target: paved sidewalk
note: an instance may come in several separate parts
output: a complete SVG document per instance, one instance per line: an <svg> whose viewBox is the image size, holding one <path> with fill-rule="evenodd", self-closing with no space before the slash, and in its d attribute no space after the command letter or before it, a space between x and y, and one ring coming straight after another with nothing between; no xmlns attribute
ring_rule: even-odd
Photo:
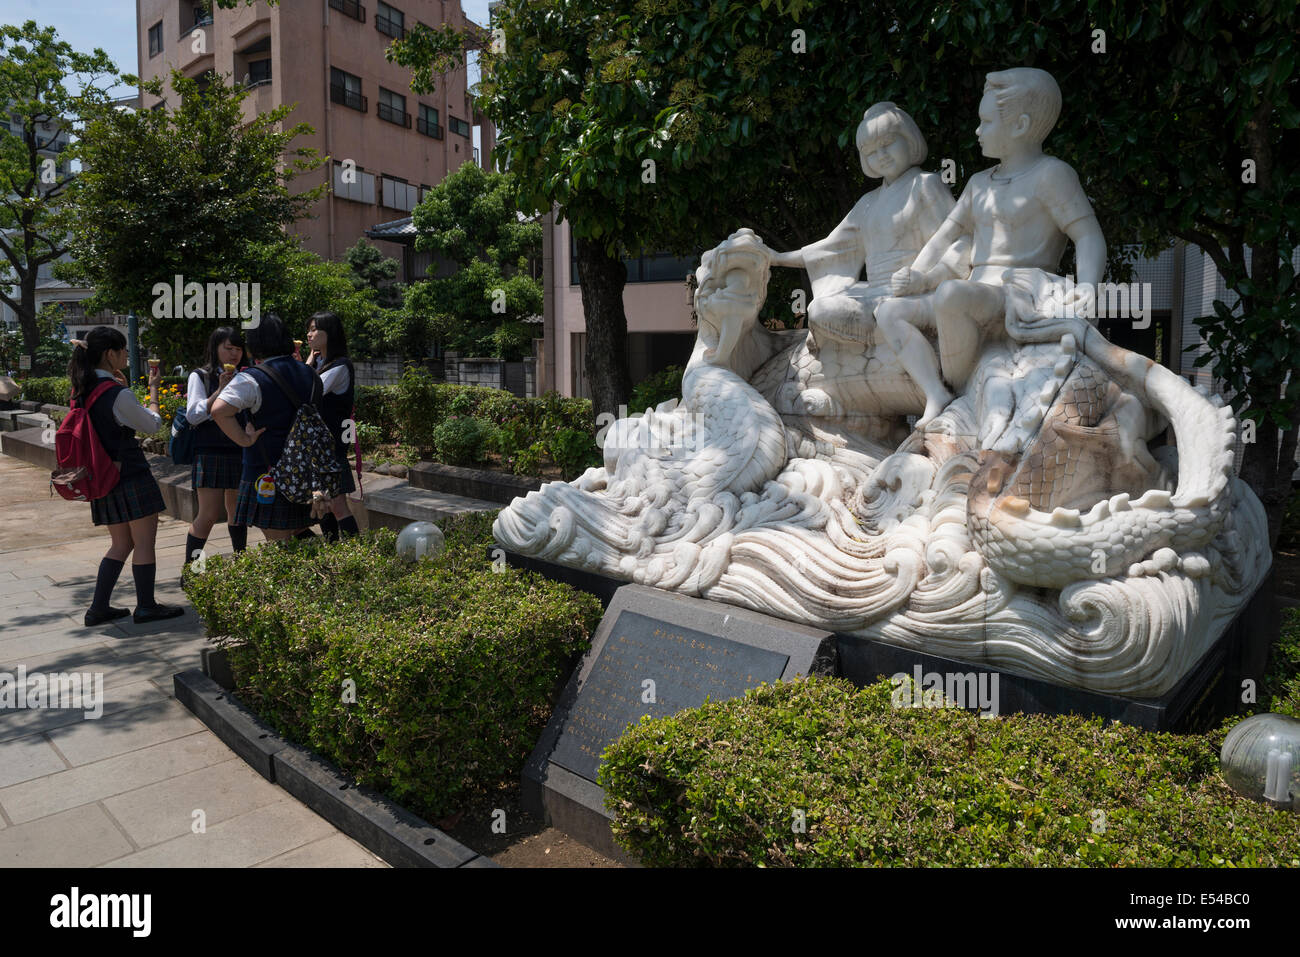
<svg viewBox="0 0 1300 957"><path fill-rule="evenodd" d="M89 505L49 497L48 472L0 454L0 675L15 676L20 665L31 673L97 673L103 676L103 715L89 720L81 710L0 710L0 866L260 866L382 867L387 865L281 789L263 780L172 697L172 675L198 666L205 630L177 583L188 525L163 515L158 532L157 600L187 606L183 618L137 626L128 618L89 629L81 621L91 599L98 565L108 545L107 531L92 525ZM113 595L113 606L134 608L134 588L128 561ZM225 525L217 525L207 547L210 555L231 551ZM250 533L250 546L261 539L255 530ZM206 832L194 833L201 818Z"/></svg>

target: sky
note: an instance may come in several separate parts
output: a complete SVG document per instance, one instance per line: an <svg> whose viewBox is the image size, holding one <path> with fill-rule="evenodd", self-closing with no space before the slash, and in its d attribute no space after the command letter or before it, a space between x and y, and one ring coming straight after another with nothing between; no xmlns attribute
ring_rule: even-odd
<svg viewBox="0 0 1300 957"><path fill-rule="evenodd" d="M89 52L98 47L103 48L122 73L134 73L137 68L137 50L134 0L0 0L0 23L19 25L29 19L37 20L38 25L53 25L61 40L67 41L77 52ZM467 16L474 22L486 25L488 18L488 0L462 0L462 6ZM114 90L116 96L132 95L136 91L129 87L119 87ZM478 80L477 70L472 62L469 79L471 84Z"/></svg>

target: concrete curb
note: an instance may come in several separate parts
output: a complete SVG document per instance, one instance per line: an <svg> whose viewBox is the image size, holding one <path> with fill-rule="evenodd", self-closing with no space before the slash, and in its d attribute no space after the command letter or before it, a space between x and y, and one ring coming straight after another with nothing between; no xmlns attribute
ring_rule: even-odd
<svg viewBox="0 0 1300 957"><path fill-rule="evenodd" d="M394 867L499 867L496 863L461 844L437 828L368 788L358 787L338 769L309 750L280 737L233 696L201 671L191 670L173 676L175 697L267 780L283 788L330 823Z"/></svg>

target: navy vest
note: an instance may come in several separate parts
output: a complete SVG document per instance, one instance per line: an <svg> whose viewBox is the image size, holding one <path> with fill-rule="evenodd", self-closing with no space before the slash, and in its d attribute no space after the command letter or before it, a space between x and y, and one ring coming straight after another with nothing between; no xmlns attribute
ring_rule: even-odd
<svg viewBox="0 0 1300 957"><path fill-rule="evenodd" d="M195 450L207 454L218 454L236 456L242 455L242 448L227 437L215 422L210 419L195 427ZM208 369L196 369L208 392L209 402L215 398L214 390L219 380ZM240 412L235 419L242 430L247 418L246 413Z"/></svg>
<svg viewBox="0 0 1300 957"><path fill-rule="evenodd" d="M346 447L342 441L343 422L351 416L355 401L356 376L354 368L348 357L342 356L334 359L320 367L318 371L322 374L332 368L342 365L347 368L349 379L348 389L342 394L327 393L323 398L321 409L322 418L335 438L336 453L340 454L345 463L347 459Z"/></svg>
<svg viewBox="0 0 1300 957"><path fill-rule="evenodd" d="M118 396L126 388L115 381L88 410L91 423L110 458L119 463L121 480L151 471L148 462L136 436L135 430L128 426L120 425L114 417L113 408ZM101 377L96 377L94 386L105 380Z"/></svg>
<svg viewBox="0 0 1300 957"><path fill-rule="evenodd" d="M261 391L261 404L259 410L249 416L255 428L266 428L254 445L243 450L242 481L254 482L278 462L297 412L295 405L280 389L270 377L255 366L245 370L255 378ZM289 356L280 356L267 360L267 364L274 365L276 372L294 388L302 402L310 401L317 377L310 368L300 361Z"/></svg>

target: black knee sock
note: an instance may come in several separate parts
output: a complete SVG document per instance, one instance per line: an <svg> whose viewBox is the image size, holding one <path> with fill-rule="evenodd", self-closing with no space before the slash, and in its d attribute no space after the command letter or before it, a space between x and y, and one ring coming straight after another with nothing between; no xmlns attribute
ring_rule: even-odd
<svg viewBox="0 0 1300 957"><path fill-rule="evenodd" d="M327 513L320 521L321 530L328 542L334 542L338 540L340 524L338 519L331 513Z"/></svg>
<svg viewBox="0 0 1300 957"><path fill-rule="evenodd" d="M137 597L137 609L153 608L157 604L154 597L154 591L156 568L156 563L149 564L133 564L133 574Z"/></svg>
<svg viewBox="0 0 1300 957"><path fill-rule="evenodd" d="M198 559L196 552L202 551L207 539L198 537L191 534L187 534L183 564L188 564Z"/></svg>
<svg viewBox="0 0 1300 957"><path fill-rule="evenodd" d="M99 568L95 591L91 607L96 610L101 611L107 610L112 592L124 566L124 561L117 560L106 557L101 560Z"/></svg>
<svg viewBox="0 0 1300 957"><path fill-rule="evenodd" d="M294 535L293 537L299 539L307 539L316 537L315 533L309 528L304 528Z"/></svg>
<svg viewBox="0 0 1300 957"><path fill-rule="evenodd" d="M339 532L342 537L347 537L354 536L359 534L359 528L356 520L354 516L350 514L348 516L338 521Z"/></svg>
<svg viewBox="0 0 1300 957"><path fill-rule="evenodd" d="M247 548L247 538L248 530L247 526L239 525L228 525L228 530L232 545L235 552L241 552Z"/></svg>

